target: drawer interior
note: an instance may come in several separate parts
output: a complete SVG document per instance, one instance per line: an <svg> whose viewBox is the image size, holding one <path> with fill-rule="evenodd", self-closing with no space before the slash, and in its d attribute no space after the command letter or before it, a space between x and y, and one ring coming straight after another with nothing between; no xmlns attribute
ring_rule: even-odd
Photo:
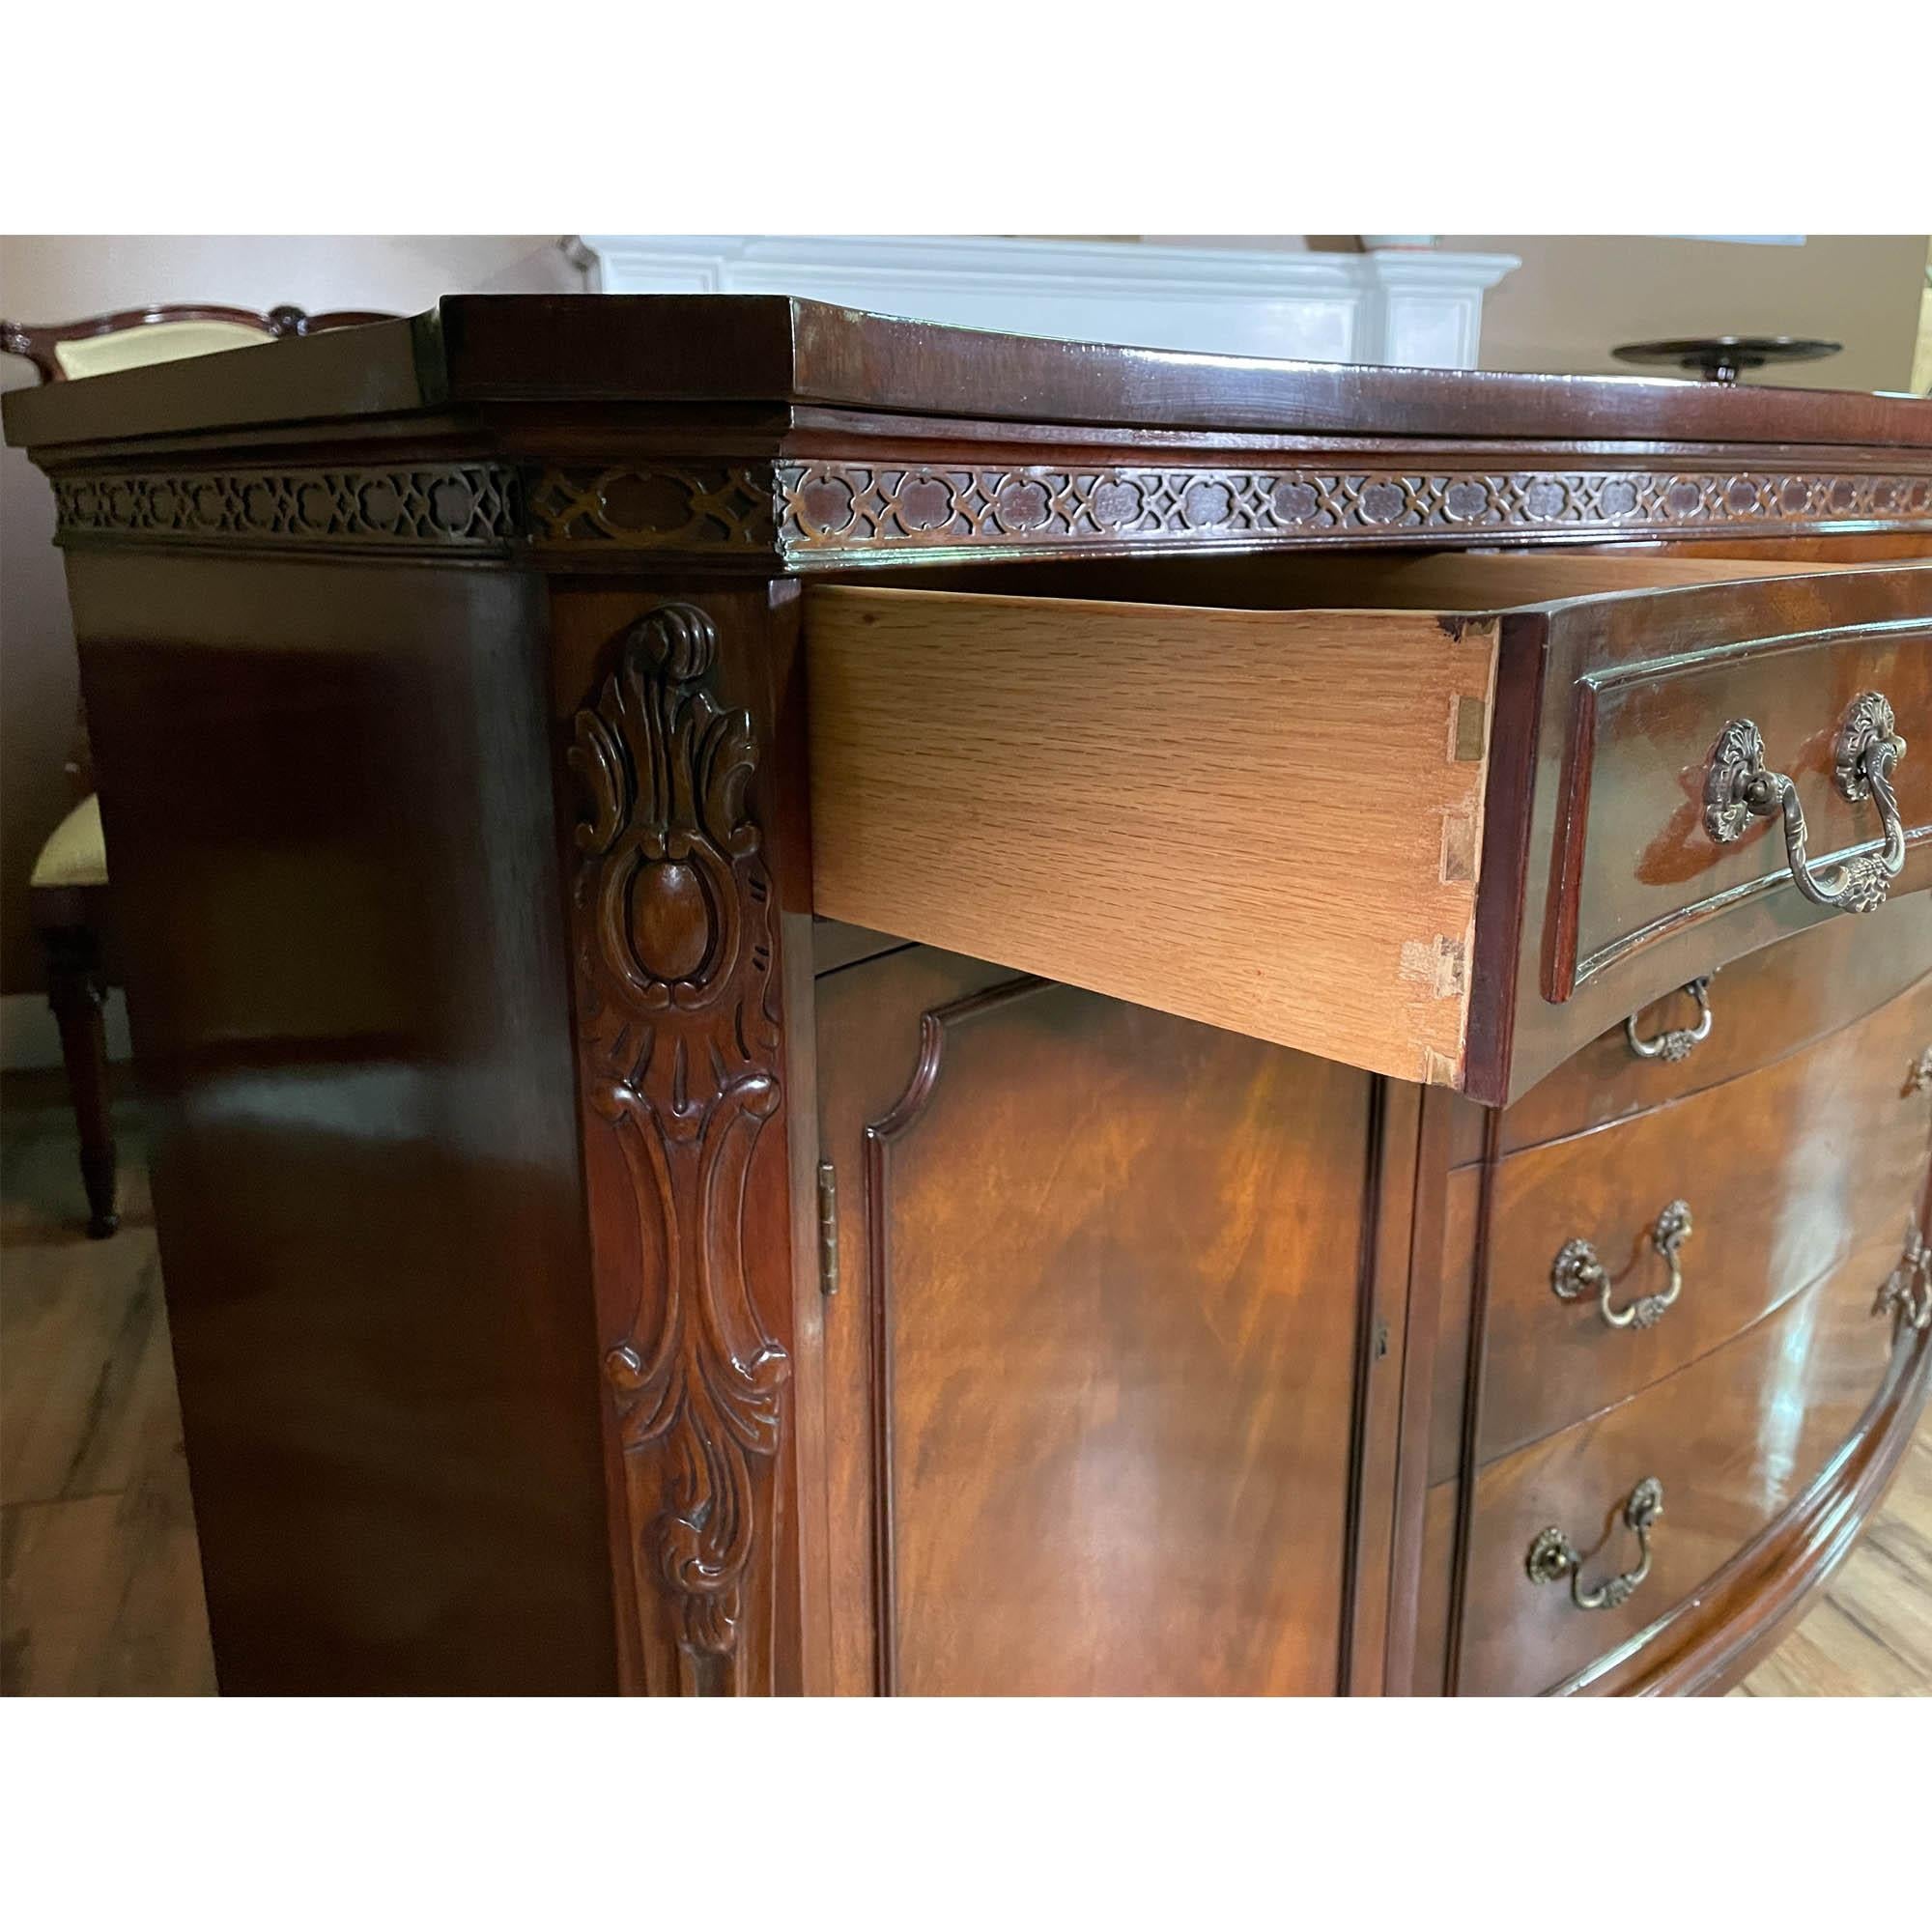
<svg viewBox="0 0 1932 1932"><path fill-rule="evenodd" d="M1734 558L1464 553L1415 556L1239 556L991 567L810 584L804 604L810 684L814 902L819 913L1410 1080L1465 1087L1478 902L1503 624L1588 600L1829 570Z"/></svg>
<svg viewBox="0 0 1932 1932"><path fill-rule="evenodd" d="M1466 612L1507 610L1582 596L1883 567L1888 559L1823 561L1722 556L1701 544L1695 556L1638 549L1604 554L1571 551L1277 553L969 563L895 569L870 568L836 581L871 587L941 591L969 596L1005 595L1229 609L1424 609ZM1932 560L1932 538L1923 554Z"/></svg>

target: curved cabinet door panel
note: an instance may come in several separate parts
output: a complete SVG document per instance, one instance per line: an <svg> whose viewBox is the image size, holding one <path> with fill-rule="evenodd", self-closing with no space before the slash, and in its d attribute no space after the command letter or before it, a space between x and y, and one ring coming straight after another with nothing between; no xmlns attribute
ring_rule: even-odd
<svg viewBox="0 0 1932 1932"><path fill-rule="evenodd" d="M834 1625L839 1688L923 1694L1332 1692L1340 1672L1359 1269L1373 1081L1341 1066L1072 989L1009 976L920 949L820 980L821 1151L837 1172L839 1286L825 1305Z"/></svg>
<svg viewBox="0 0 1932 1932"><path fill-rule="evenodd" d="M1932 978L1861 1021L1760 1071L1619 1124L1502 1159L1494 1178L1477 1460L1485 1463L1628 1397L1721 1344L1873 1238L1894 1251L1923 1194L1932 1135L1932 1081L1917 1082L1914 1068L1932 1038ZM1682 1290L1650 1326L1606 1324L1596 1284L1561 1299L1551 1287L1557 1257L1573 1240L1587 1240L1606 1277L1613 1314L1667 1290L1668 1266L1651 1238L1661 1213L1678 1200L1688 1205L1693 1226L1676 1252Z"/></svg>
<svg viewBox="0 0 1932 1932"><path fill-rule="evenodd" d="M1874 1290L1899 1259L1897 1234L1888 1243L1867 1242L1828 1281L1808 1291L1734 1341L1606 1413L1490 1465L1477 1477L1466 1568L1459 1690L1464 1694L1522 1694L1552 1688L1627 1642L1690 1594L1803 1494L1882 1387L1891 1349L1893 1325L1871 1312ZM1664 1512L1653 1530L1651 1571L1620 1605L1578 1609L1565 1580L1533 1581L1526 1567L1532 1547L1546 1527L1560 1530L1581 1552L1579 1583L1586 1592L1634 1566L1639 1548L1622 1515L1633 1488L1649 1477L1662 1484Z"/></svg>

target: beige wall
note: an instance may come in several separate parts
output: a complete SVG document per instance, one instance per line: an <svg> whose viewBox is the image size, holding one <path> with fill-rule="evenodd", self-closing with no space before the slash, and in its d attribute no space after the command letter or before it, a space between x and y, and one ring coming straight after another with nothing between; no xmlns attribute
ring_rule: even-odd
<svg viewBox="0 0 1932 1932"><path fill-rule="evenodd" d="M550 236L296 238L173 237L0 238L0 315L30 323L55 322L163 300L213 301L259 309L289 302L308 309L365 308L412 314L448 293L577 291L584 284ZM62 766L70 749L76 706L76 671L59 555L51 547L52 502L47 483L17 449L0 450L0 994L37 988L41 978L26 909L26 882L39 846L71 802ZM29 364L0 355L0 386L16 387L34 380Z"/></svg>
<svg viewBox="0 0 1932 1932"><path fill-rule="evenodd" d="M1611 358L1614 344L1667 336L1758 333L1816 336L1844 342L1844 354L1817 363L1794 365L1773 378L1780 384L1823 387L1905 389L1910 382L1927 240L1917 237L1811 237L1800 245L1743 244L1651 237L1442 236L1438 247L1519 255L1522 265L1485 297L1481 361L1485 369L1639 374Z"/></svg>

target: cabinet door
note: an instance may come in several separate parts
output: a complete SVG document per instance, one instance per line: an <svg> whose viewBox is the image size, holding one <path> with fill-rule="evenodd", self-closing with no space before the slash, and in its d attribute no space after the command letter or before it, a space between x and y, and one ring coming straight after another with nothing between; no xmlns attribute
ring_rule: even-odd
<svg viewBox="0 0 1932 1932"><path fill-rule="evenodd" d="M1149 1009L918 947L828 974L818 981L821 1150L836 1181L838 1286L824 1307L832 1620L836 1688L921 1694L1331 1692L1342 1667L1364 1218L1375 1081L1359 1071Z"/></svg>

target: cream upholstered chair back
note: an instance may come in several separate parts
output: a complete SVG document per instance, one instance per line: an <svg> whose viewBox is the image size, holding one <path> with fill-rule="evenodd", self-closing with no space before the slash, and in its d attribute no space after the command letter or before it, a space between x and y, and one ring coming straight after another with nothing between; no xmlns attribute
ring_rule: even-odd
<svg viewBox="0 0 1932 1932"><path fill-rule="evenodd" d="M56 341L51 350L65 379L87 377L274 340L269 332L249 325L212 320L160 323L100 336Z"/></svg>
<svg viewBox="0 0 1932 1932"><path fill-rule="evenodd" d="M214 304L156 304L56 325L0 324L0 350L33 361L43 383L84 378L390 318L380 312L339 311L314 316L289 305L262 312Z"/></svg>
<svg viewBox="0 0 1932 1932"><path fill-rule="evenodd" d="M103 939L109 900L109 875L98 795L91 794L76 803L43 844L31 873L29 898L45 957L49 1000L56 1016L79 1138L79 1161L88 1208L87 1232L94 1237L111 1236L118 1226L117 1163L112 1128L106 1038L102 1016L106 994L107 951ZM346 311L312 317L291 306L261 312L216 305L153 305L48 327L0 322L0 351L28 358L42 384L64 383L388 318L375 313Z"/></svg>

